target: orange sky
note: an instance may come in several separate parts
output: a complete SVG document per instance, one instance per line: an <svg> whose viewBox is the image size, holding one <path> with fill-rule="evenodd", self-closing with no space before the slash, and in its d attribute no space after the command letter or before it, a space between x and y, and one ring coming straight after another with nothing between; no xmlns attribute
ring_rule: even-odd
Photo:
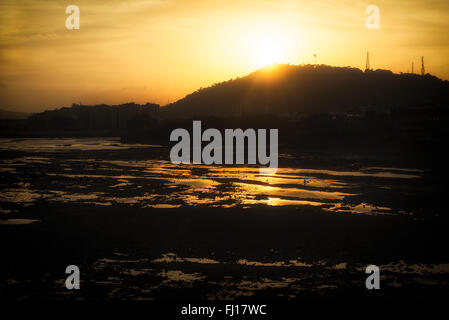
<svg viewBox="0 0 449 320"><path fill-rule="evenodd" d="M297 64L314 62L313 54L317 51L318 63L364 68L366 51L370 51L372 68L390 69L397 73L411 70L411 62L415 61L415 72L420 71L420 56L425 55L426 71L445 79L449 79L449 0L403 0L395 1L373 0L369 2L346 0L97 0L1 0L0 8L0 109L33 112L63 106L70 106L74 101L89 104L103 103L114 104L133 101L140 104L149 101L163 104L172 102L201 87L248 74L267 62L283 62ZM65 26L65 7L76 4L81 10L81 29L68 31ZM365 26L366 8L370 3L380 7L380 30L368 30Z"/></svg>

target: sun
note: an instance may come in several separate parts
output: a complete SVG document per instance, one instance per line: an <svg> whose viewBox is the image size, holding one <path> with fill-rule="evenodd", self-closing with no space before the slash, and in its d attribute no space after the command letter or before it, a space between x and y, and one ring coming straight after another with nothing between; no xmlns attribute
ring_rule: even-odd
<svg viewBox="0 0 449 320"><path fill-rule="evenodd" d="M283 60L283 50L280 42L275 39L270 38L266 37L262 37L256 40L255 47L255 56L256 62L258 67L262 67L276 63L281 63Z"/></svg>

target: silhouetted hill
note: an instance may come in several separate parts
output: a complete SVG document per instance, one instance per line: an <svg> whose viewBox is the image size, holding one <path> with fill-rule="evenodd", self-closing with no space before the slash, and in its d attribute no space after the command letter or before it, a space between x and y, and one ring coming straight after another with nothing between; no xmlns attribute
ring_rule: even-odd
<svg viewBox="0 0 449 320"><path fill-rule="evenodd" d="M365 112L372 111L380 113L389 112L395 108L418 108L430 106L436 107L445 105L449 105L449 83L429 74L422 76L415 74L395 74L390 71L382 70L368 71L364 72L357 68L305 65L301 66L289 65L273 65L261 69L244 77L215 84L207 88L202 88L173 103L161 108L161 115L166 119L217 117L225 117L259 115L296 116L300 114L322 113Z"/></svg>

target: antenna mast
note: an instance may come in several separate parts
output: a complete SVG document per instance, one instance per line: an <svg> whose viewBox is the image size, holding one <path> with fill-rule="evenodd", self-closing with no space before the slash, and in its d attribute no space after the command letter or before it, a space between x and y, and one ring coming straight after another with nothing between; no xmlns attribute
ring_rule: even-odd
<svg viewBox="0 0 449 320"><path fill-rule="evenodd" d="M424 76L425 74L424 59L423 55L421 61L422 62L421 71L421 75Z"/></svg>
<svg viewBox="0 0 449 320"><path fill-rule="evenodd" d="M369 52L367 52L366 62L366 66L365 71L371 70L370 69L370 63Z"/></svg>

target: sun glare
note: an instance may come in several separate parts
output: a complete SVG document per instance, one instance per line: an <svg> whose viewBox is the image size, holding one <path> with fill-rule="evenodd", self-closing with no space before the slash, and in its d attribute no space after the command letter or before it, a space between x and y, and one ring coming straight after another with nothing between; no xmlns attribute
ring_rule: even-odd
<svg viewBox="0 0 449 320"><path fill-rule="evenodd" d="M279 42L269 38L262 38L257 40L255 51L256 58L258 67L263 67L275 63L281 63L283 59L283 51L280 43Z"/></svg>

